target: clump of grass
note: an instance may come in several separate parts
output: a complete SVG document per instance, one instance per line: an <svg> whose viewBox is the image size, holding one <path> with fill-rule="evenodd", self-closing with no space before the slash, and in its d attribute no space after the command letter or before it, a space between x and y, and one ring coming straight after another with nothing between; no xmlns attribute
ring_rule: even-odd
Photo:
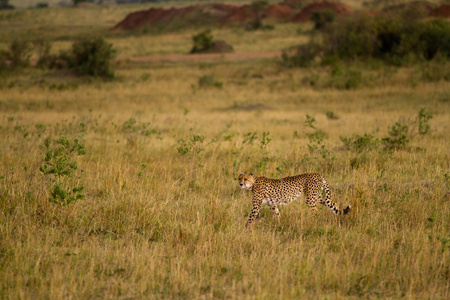
<svg viewBox="0 0 450 300"><path fill-rule="evenodd" d="M212 88L210 87L218 88L222 88L223 86L223 82L216 80L214 76L212 75L202 75L198 80L198 87L201 88Z"/></svg>
<svg viewBox="0 0 450 300"><path fill-rule="evenodd" d="M338 120L339 118L339 116L332 111L328 111L327 110L326 115L329 120Z"/></svg>

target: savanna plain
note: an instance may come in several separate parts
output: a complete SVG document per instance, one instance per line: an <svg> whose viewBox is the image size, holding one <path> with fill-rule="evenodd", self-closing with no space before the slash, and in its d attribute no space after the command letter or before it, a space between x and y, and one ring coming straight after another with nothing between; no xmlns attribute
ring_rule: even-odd
<svg viewBox="0 0 450 300"><path fill-rule="evenodd" d="M429 76L449 69L448 61L429 61L397 66L375 62L336 62L333 67L288 68L282 65L282 57L201 60L197 61L131 61L132 57L160 54L186 54L192 46L192 37L204 28L191 28L169 32L113 32L109 29L134 10L148 9L152 5L96 6L0 11L1 50L16 38L32 40L35 36L47 36L55 50L68 49L78 35L101 34L117 51L117 59L113 64L114 78L106 80L76 76L69 70L52 70L30 67L0 73L0 299L134 299L157 298L317 299L366 298L450 299L450 144L450 92L448 78ZM251 231L243 228L251 208L251 194L238 189L237 176L245 172L275 178L310 172L322 173L330 184L332 200L341 206L352 205L352 212L337 219L323 206L316 218L301 199L280 208L281 220L277 222L265 206ZM213 36L231 43L236 52L278 51L307 41L312 24L278 24L266 31L249 31L235 26L211 29Z"/></svg>

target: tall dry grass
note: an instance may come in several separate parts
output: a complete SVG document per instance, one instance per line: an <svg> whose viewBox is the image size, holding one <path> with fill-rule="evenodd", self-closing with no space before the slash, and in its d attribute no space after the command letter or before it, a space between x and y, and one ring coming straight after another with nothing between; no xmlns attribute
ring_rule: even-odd
<svg viewBox="0 0 450 300"><path fill-rule="evenodd" d="M160 63L144 65L122 64L117 71L118 80L110 82L86 82L62 73L55 77L29 70L5 80L0 101L0 224L0 295L4 298L384 298L423 298L444 299L449 297L450 252L449 157L449 116L448 87L444 81L415 83L415 68L399 69L378 85L370 84L351 90L309 86L310 70L283 70L273 61L225 62L218 63ZM353 204L353 211L339 222L323 207L315 220L302 199L280 209L282 219L278 224L264 207L253 231L243 230L251 206L250 196L236 188L236 175L247 171L274 178L306 172L320 172L329 180L334 201L342 205ZM77 183L83 184L85 198L62 208L48 201L51 191L50 180L39 171L45 156L44 140L61 136L81 139L86 147L86 154L78 157ZM358 153L346 150L339 137L370 133L379 138L388 136L388 128L398 121L411 127L422 106L432 115L430 133L422 136L413 132L405 149L388 152L381 148ZM321 143L329 153L310 152L308 146L317 143L307 138L312 129L305 126L306 114L316 117L315 126L326 134ZM223 85L200 86L199 78L209 76ZM327 118L326 112L332 112L338 119ZM326 80L325 69L320 75L321 80ZM263 132L269 133L268 138L263 142Z"/></svg>
<svg viewBox="0 0 450 300"><path fill-rule="evenodd" d="M26 69L0 75L0 298L51 299L122 298L418 298L447 299L449 295L450 222L449 187L449 90L445 75L447 62L400 68L381 66L374 62L349 66L337 65L340 75L334 76L329 68L283 69L276 59L207 62L116 63L116 79L108 82L76 78L70 72ZM109 33L108 29L132 11L152 4L140 6L112 6L0 12L0 48L5 49L14 38L28 39L43 35L53 42L56 50L68 48L77 35L105 33L122 57L187 52L194 30L157 35ZM237 189L236 175L247 171L276 178L306 172L321 172L331 185L333 200L341 205L351 204L354 210L338 222L324 207L315 219L302 199L280 209L282 218L278 224L265 207L252 231L243 230L250 208L250 195ZM62 135L70 140L79 139L86 148L86 155L68 157L79 164L71 177L61 178L70 188L83 184L85 198L62 207L51 202L55 177L39 171L46 158L46 141L55 149L54 140ZM277 24L275 30L251 33L235 28L213 29L214 36L230 42L237 51L274 51L306 41L307 26L298 31L297 25ZM360 152L348 151L340 138L371 133L378 140L389 136L389 129L397 122L409 126L408 142L403 149L387 151L381 146ZM418 135L416 118L421 107L432 115L430 133ZM307 115L315 117L315 130L306 126ZM317 130L320 139L311 138Z"/></svg>

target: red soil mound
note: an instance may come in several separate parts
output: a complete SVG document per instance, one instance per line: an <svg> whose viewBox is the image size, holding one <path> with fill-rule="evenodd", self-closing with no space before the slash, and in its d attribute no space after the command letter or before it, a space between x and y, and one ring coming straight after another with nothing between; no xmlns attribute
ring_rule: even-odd
<svg viewBox="0 0 450 300"><path fill-rule="evenodd" d="M160 22L167 22L175 19L184 17L192 13L199 12L206 16L208 16L222 25L232 22L242 22L254 19L256 16L249 5L237 6L217 3L203 5L199 4L178 8L172 8L168 9L160 8L151 8L145 11L139 11L131 13L123 20L115 26L114 25L113 30L127 30L159 23ZM283 18L288 19L292 13L292 9L288 6L277 4L266 6L262 14L266 18Z"/></svg>
<svg viewBox="0 0 450 300"><path fill-rule="evenodd" d="M285 5L279 4L274 4L272 5L268 5L264 12L264 14L266 18L271 18L286 19L290 17L292 13L292 9L289 7Z"/></svg>
<svg viewBox="0 0 450 300"><path fill-rule="evenodd" d="M251 12L249 5L245 5L238 7L230 14L222 20L221 25L224 25L231 22L243 22L255 17L255 14Z"/></svg>
<svg viewBox="0 0 450 300"><path fill-rule="evenodd" d="M160 22L169 21L174 19L185 15L201 7L201 5L193 5L190 6L179 8L161 9L163 8L151 8L146 11L139 11L131 13L123 20L113 27L113 30L128 30L143 26L148 25L154 24Z"/></svg>
<svg viewBox="0 0 450 300"><path fill-rule="evenodd" d="M447 5L442 5L430 11L429 16L434 17L450 18L450 4L445 4Z"/></svg>
<svg viewBox="0 0 450 300"><path fill-rule="evenodd" d="M325 1L317 3L313 3L309 5L304 8L297 14L292 17L291 21L295 23L300 23L309 22L311 18L312 13L315 12L325 10L331 10L335 12L338 16L342 16L349 15L352 10L349 6L342 3L336 2L332 2Z"/></svg>

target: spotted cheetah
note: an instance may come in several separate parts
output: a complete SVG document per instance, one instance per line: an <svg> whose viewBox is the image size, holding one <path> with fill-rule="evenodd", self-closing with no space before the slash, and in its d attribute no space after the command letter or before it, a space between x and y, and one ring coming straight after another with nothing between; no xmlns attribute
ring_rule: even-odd
<svg viewBox="0 0 450 300"><path fill-rule="evenodd" d="M238 180L241 189L252 190L252 202L253 206L245 227L251 227L252 223L259 213L262 204L267 204L278 220L280 215L277 205L285 205L299 198L303 191L306 195L306 204L317 214L317 209L316 204L319 203L325 205L336 215L340 214L345 215L350 211L351 206L348 206L344 209L340 210L337 204L333 203L330 199L330 193L328 183L322 175L314 173L303 174L279 179L271 179L264 177L257 177L252 174L240 174ZM322 195L325 194L325 199Z"/></svg>

